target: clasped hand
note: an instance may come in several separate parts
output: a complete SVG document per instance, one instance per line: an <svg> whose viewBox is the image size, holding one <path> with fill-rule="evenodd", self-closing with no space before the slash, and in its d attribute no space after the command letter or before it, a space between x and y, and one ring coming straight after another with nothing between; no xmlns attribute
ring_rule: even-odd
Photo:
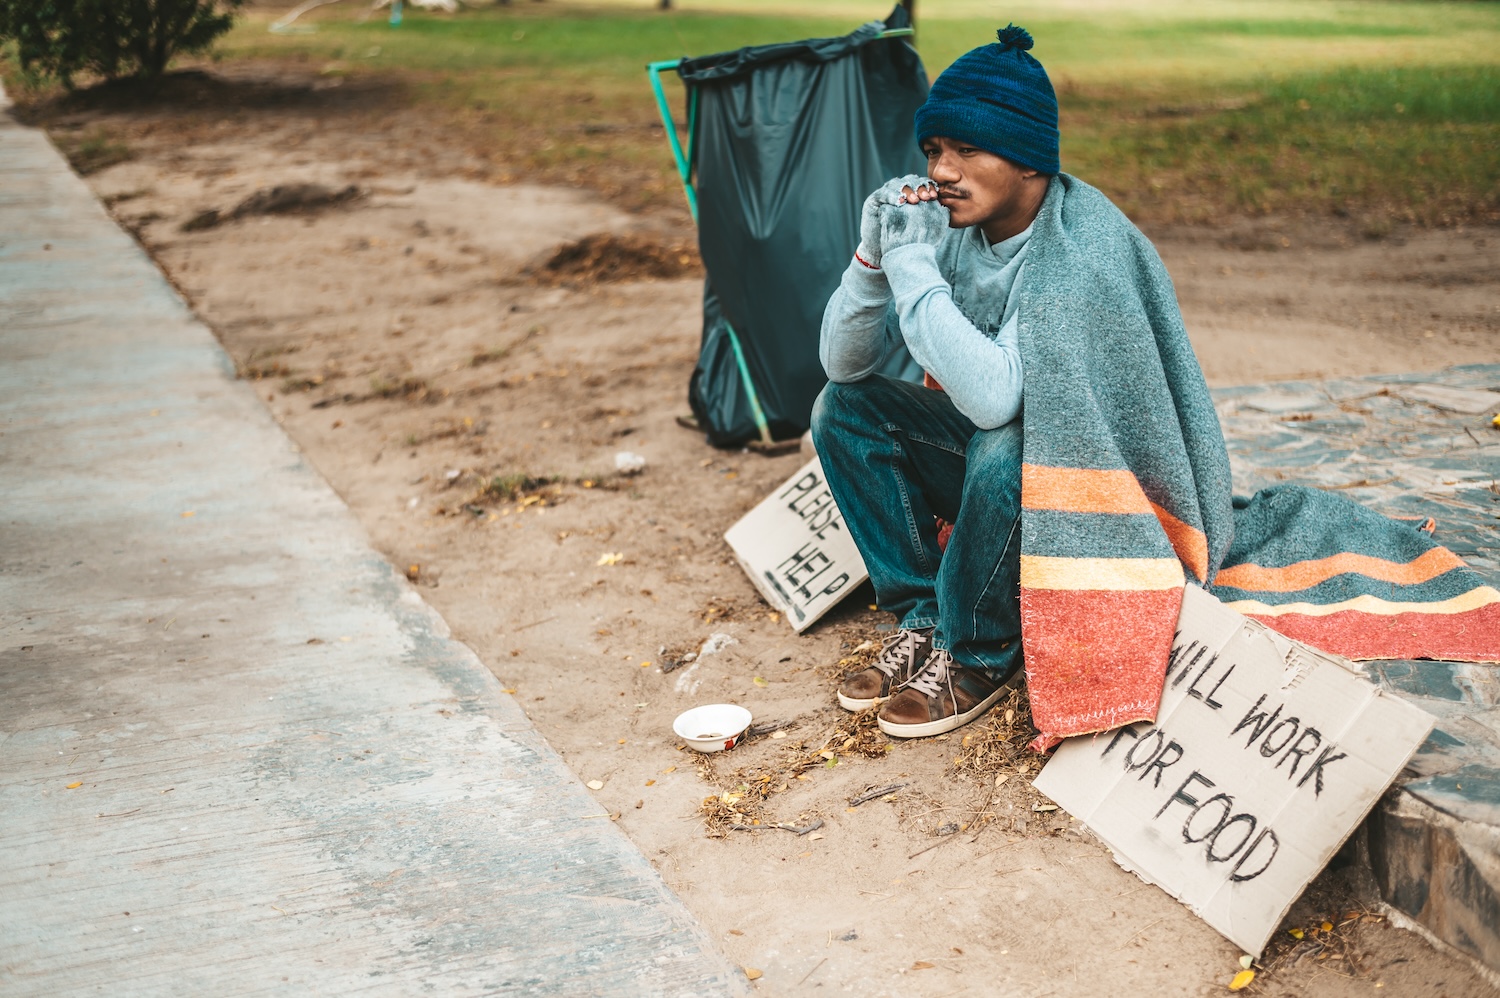
<svg viewBox="0 0 1500 998"><path fill-rule="evenodd" d="M937 245L948 227L950 213L937 200L937 186L928 178L912 174L888 182L871 194L864 204L861 217L859 256L868 264L879 267L882 254L900 246L918 243Z"/></svg>

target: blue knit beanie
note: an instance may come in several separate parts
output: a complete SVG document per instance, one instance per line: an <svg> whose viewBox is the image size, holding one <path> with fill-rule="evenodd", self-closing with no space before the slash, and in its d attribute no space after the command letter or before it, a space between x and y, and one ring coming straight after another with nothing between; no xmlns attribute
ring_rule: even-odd
<svg viewBox="0 0 1500 998"><path fill-rule="evenodd" d="M1025 29L1010 25L996 33L1000 41L971 50L948 67L932 86L928 98L915 114L915 130L918 143L935 136L959 140L1045 174L1060 173L1057 99L1044 67L1029 53L1034 41Z"/></svg>

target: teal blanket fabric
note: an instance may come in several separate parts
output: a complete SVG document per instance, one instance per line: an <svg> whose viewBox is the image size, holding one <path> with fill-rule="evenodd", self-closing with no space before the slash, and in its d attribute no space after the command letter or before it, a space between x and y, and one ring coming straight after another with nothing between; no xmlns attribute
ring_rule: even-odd
<svg viewBox="0 0 1500 998"><path fill-rule="evenodd" d="M1232 500L1230 468L1218 417L1184 328L1171 281L1152 244L1101 192L1064 173L1053 179L1033 229L1026 265L1017 283L1020 352L1024 371L1021 584L1023 644L1038 744L1155 717L1185 583L1202 585L1251 616L1326 650L1363 657L1453 657L1493 661L1500 653L1500 594L1412 525L1392 521L1336 495L1288 485L1245 500Z"/></svg>

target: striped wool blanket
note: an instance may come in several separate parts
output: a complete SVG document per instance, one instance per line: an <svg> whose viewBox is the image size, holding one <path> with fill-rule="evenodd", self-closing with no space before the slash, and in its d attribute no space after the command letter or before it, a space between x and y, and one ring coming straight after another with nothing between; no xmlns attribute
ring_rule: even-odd
<svg viewBox="0 0 1500 998"><path fill-rule="evenodd" d="M1230 467L1217 414L1183 325L1173 286L1153 246L1102 193L1065 173L1053 180L1037 219L1017 288L1020 346L1025 374L1024 398L1020 590L1024 656L1038 745L1155 717L1185 584L1202 585L1236 609L1308 644L1351 657L1500 661L1500 593L1419 529L1373 512L1341 496L1297 486L1270 488L1247 500L1232 498Z"/></svg>

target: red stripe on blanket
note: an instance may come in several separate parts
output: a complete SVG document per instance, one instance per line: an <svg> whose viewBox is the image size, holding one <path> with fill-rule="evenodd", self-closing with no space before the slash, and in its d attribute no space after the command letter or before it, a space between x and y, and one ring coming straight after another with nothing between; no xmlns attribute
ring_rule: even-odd
<svg viewBox="0 0 1500 998"><path fill-rule="evenodd" d="M1036 744L1050 746L1057 738L1105 730L1138 720L1154 720L1160 700L1167 661L1181 605L1182 589L1143 591L1092 591L1034 590L1023 588L1020 595L1024 654L1033 721L1040 733Z"/></svg>
<svg viewBox="0 0 1500 998"><path fill-rule="evenodd" d="M1393 615L1370 614L1351 610L1319 616L1292 614L1253 617L1284 634L1325 651L1355 659L1410 659L1423 658L1453 661L1500 663L1500 603L1491 603L1469 611L1445 614L1404 613Z"/></svg>

